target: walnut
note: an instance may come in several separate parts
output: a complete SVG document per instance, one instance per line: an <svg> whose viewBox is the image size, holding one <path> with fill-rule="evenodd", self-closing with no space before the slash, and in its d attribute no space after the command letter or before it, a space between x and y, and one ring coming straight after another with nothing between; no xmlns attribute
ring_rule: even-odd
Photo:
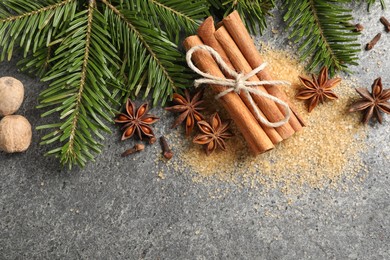
<svg viewBox="0 0 390 260"><path fill-rule="evenodd" d="M31 125L28 120L24 117L19 115L10 115L4 117L0 122L0 150L1 150L7 153L11 153L22 152L28 149L31 143L32 136L32 132Z"/></svg>
<svg viewBox="0 0 390 260"><path fill-rule="evenodd" d="M18 80L14 78L10 77L1 77L0 80L0 116L10 115L16 112L22 104L24 96L24 88L22 83Z"/></svg>

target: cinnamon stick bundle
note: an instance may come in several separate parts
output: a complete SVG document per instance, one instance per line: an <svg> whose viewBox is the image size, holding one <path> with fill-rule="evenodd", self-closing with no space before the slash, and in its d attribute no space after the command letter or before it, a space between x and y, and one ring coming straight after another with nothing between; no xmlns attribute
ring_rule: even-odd
<svg viewBox="0 0 390 260"><path fill-rule="evenodd" d="M274 148L274 146L272 142L265 132L257 122L255 118L241 99L236 93L230 92L220 98L220 101L233 120L247 142L250 148L255 155L259 154ZM202 71L218 77L224 78L224 75L217 64L209 53L201 50L198 50L193 55L193 60L196 66ZM186 38L183 44L187 51L193 47L204 44L198 36L191 36ZM226 90L226 87L217 85L211 85L210 88L217 94Z"/></svg>
<svg viewBox="0 0 390 260"><path fill-rule="evenodd" d="M235 69L240 72L247 74L253 70L239 49L234 41L229 34L224 26L221 26L214 34L216 38L228 56ZM256 95L252 95L252 97L255 101L261 111L265 114L267 119L271 122L276 122L284 119L284 108L279 108L275 102L266 98ZM275 128L282 138L286 139L293 135L295 131L288 122L280 127ZM266 93L268 93L266 88L263 86L257 86L256 88ZM250 81L259 81L259 79L256 75L248 79Z"/></svg>
<svg viewBox="0 0 390 260"><path fill-rule="evenodd" d="M235 69L228 56L224 49L218 41L214 35L215 31L214 20L210 15L200 26L197 32L199 36L205 44L211 47L218 52L227 65L232 69ZM276 144L282 141L283 137L273 128L265 125L259 122L262 128L273 143ZM255 115L255 112L250 104L250 102L244 94L240 94L241 99L242 99L253 115ZM288 134L283 136L286 138ZM267 117L263 114L262 115L263 117ZM291 133L289 134L294 134L294 131Z"/></svg>
<svg viewBox="0 0 390 260"><path fill-rule="evenodd" d="M226 94L227 86L215 85L218 81L216 81L209 86L217 94L224 93L220 100L222 104L229 114L243 135L254 154L262 153L273 148L273 145L278 143L288 138L296 132L302 129L304 122L291 106L285 93L279 89L279 87L274 85L256 86L257 91L261 91L257 95L253 94L247 95L243 89L238 95L234 91ZM262 59L242 21L237 12L234 12L219 23L216 30L212 17L207 18L197 31L199 36L191 36L185 39L184 44L187 51L196 46L205 44L211 47L219 54L226 65L218 65L216 61L224 63L218 58L213 56L207 51L203 49L199 49L192 53L192 59L196 66L202 71L222 79L231 79L236 80L235 76L229 72L227 67L240 73L247 74L262 64ZM286 111L284 106L268 98L262 96L261 92L272 95L288 104L293 113L290 113L290 119L284 125L274 128L258 119L256 115L256 111L260 111L260 115L273 123L284 120ZM260 80L272 81L271 77L267 71L263 70L250 78L246 81L262 81Z"/></svg>
<svg viewBox="0 0 390 260"><path fill-rule="evenodd" d="M253 69L259 66L264 62L254 43L246 28L241 19L237 11L235 11L223 19L223 25L227 30L233 39L245 58ZM304 120L300 117L296 110L288 100L287 96L284 92L280 90L278 86L270 85L266 85L265 87L270 94L280 99L289 104L290 108L294 115L291 117L289 122L296 132L297 131L301 130L303 126L305 126ZM260 72L256 75L262 80L273 80L269 73L266 69Z"/></svg>

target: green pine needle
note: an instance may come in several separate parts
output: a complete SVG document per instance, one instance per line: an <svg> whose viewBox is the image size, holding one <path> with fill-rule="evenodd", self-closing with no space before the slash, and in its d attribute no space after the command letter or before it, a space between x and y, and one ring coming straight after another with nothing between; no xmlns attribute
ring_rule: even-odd
<svg viewBox="0 0 390 260"><path fill-rule="evenodd" d="M216 13L219 10L224 10L224 16L229 14L235 10L239 13L250 32L254 34L262 33L267 27L266 19L270 14L271 9L275 7L275 0L209 0L210 4L216 9Z"/></svg>
<svg viewBox="0 0 390 260"><path fill-rule="evenodd" d="M378 0L365 0L367 3L367 7L368 11L370 11L370 7L376 3L377 1L378 3ZM385 9L386 8L386 4L384 0L379 0L380 4L381 4L382 9Z"/></svg>
<svg viewBox="0 0 390 260"><path fill-rule="evenodd" d="M188 34L195 33L200 21L208 14L209 6L207 0L185 1L159 0L145 0L143 1L139 1L139 5L135 7L127 6L128 10L136 11L146 18L149 17L153 27L162 29L170 35L174 35L183 30Z"/></svg>
<svg viewBox="0 0 390 260"><path fill-rule="evenodd" d="M300 1L290 0L285 0L285 6L287 10L284 18L288 25L293 29L289 37L295 39L295 43L299 44L299 50L302 60L311 59L308 69L313 70L323 66L327 66L332 74L339 70L348 71L348 65L357 65L357 54L360 50L360 46L357 42L357 34L353 30L351 10L342 7L341 4L349 2L349 0L304 0Z"/></svg>

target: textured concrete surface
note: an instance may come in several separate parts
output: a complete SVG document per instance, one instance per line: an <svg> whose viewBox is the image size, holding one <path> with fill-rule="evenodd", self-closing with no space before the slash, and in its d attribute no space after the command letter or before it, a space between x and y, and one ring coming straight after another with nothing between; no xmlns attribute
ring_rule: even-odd
<svg viewBox="0 0 390 260"><path fill-rule="evenodd" d="M150 148L144 153L135 155L133 159L123 160L118 155L125 149L132 146L131 142L125 144L118 142L119 132L107 137L104 150L95 163L90 163L85 169L61 170L55 158L42 157L47 148L38 145L42 132L34 131L33 144L26 153L14 155L0 154L0 259L261 259L390 259L390 205L389 182L390 164L389 135L390 117L387 117L383 126L373 126L367 139L375 145L364 157L370 171L363 183L351 184L348 190L314 190L309 188L291 204L287 203L285 196L276 191L261 197L256 191L232 189L221 199L209 198L212 187L193 183L186 169L176 172L169 171L161 161L157 166L155 158L160 155ZM390 88L390 67L385 64L389 61L390 35L385 34L373 52L361 52L361 66L354 68L362 86L369 86L377 76L382 76L385 87ZM19 113L28 117L34 127L45 123L36 107L38 93L46 86L35 79L18 72L14 61L0 65L0 76L11 75L21 80L26 86L26 99ZM373 8L369 15L363 6L356 16L356 21L362 22L366 28L360 42L365 43L384 28L378 21L382 13L390 17L390 11L383 12L378 8ZM274 43L289 43L282 40L283 34L275 35L270 33L261 39ZM165 171L166 179L162 180L157 177L156 169ZM274 17L271 28L284 29ZM166 133L168 128L159 123L158 134ZM154 113L162 115L163 111L156 109ZM162 120L170 124L172 117Z"/></svg>

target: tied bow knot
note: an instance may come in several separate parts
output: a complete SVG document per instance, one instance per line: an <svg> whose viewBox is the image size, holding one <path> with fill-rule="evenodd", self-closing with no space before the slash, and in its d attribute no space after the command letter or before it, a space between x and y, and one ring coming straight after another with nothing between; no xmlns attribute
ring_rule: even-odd
<svg viewBox="0 0 390 260"><path fill-rule="evenodd" d="M290 85L290 83L286 81L273 80L267 81L248 81L248 79L252 77L264 69L268 63L264 63L247 74L242 73L238 73L227 65L219 54L212 48L206 45L199 45L191 48L186 55L186 59L189 67L195 72L203 77L194 81L194 86L198 87L203 84L218 85L229 87L226 90L216 95L216 100L231 92L245 95L254 111L256 118L265 125L271 127L279 127L287 123L290 118L290 109L288 104L278 98L256 88L254 87L261 85ZM195 51L202 50L206 51L214 57L217 64L234 79L230 79L214 76L208 73L203 72L193 64L192 60L192 56ZM266 98L275 102L283 107L285 111L285 118L277 122L271 122L263 116L260 110L253 99L251 94Z"/></svg>
<svg viewBox="0 0 390 260"><path fill-rule="evenodd" d="M246 81L244 77L245 75L241 73L240 72L237 76L236 81L236 83L234 87L236 88L234 90L238 95L241 91L245 86L245 81Z"/></svg>

